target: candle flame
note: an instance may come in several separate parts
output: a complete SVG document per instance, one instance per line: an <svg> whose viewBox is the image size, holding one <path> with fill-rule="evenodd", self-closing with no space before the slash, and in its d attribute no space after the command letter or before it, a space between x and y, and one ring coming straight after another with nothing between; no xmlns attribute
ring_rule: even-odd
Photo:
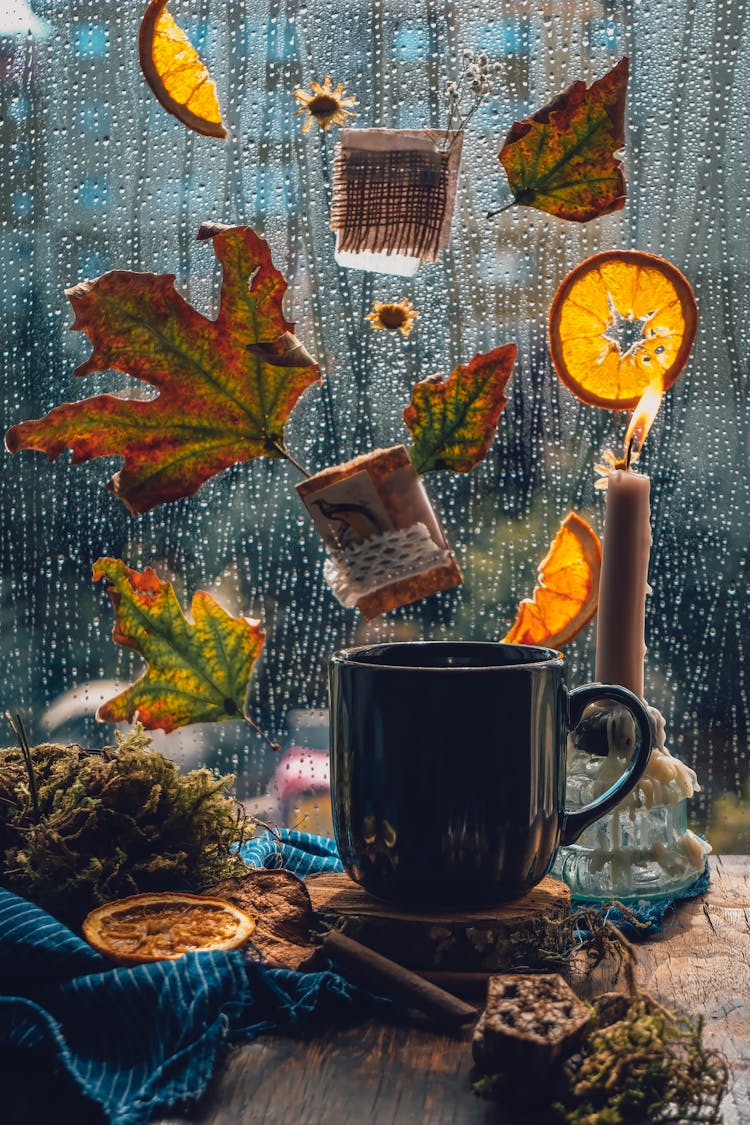
<svg viewBox="0 0 750 1125"><path fill-rule="evenodd" d="M651 384L647 387L633 413L625 436L624 445L626 455L632 441L632 450L641 450L659 410L664 393L660 382Z"/></svg>

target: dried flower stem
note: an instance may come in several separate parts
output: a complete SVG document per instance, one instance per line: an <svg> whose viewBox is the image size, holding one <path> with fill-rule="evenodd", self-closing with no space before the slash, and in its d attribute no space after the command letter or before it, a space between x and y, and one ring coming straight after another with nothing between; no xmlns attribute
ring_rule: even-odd
<svg viewBox="0 0 750 1125"><path fill-rule="evenodd" d="M6 711L6 717L19 743L29 778L30 793L35 822L40 820L40 814L37 782L29 743L20 714L16 714L15 721L9 711Z"/></svg>
<svg viewBox="0 0 750 1125"><path fill-rule="evenodd" d="M277 752L280 748L280 743L276 741L272 741L269 737L247 713L243 712L242 717L248 724L262 739L269 747L272 751Z"/></svg>
<svg viewBox="0 0 750 1125"><path fill-rule="evenodd" d="M462 72L457 80L445 82L445 90L448 112L448 118L444 141L444 148L450 148L460 134L464 132L471 119L487 97L495 96L498 91L494 86L494 80L498 78L502 70L502 64L498 62L490 64L487 54L483 52L476 54L468 50L464 52ZM464 111L464 104L468 101L467 107Z"/></svg>

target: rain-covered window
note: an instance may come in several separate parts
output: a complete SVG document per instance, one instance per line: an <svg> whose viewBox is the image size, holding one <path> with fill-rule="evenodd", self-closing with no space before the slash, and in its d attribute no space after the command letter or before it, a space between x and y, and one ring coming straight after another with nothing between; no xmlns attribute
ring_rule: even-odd
<svg viewBox="0 0 750 1125"><path fill-rule="evenodd" d="M183 605L197 588L208 590L229 610L262 619L268 637L253 688L253 713L283 746L325 751L326 658L338 646L375 637L503 637L565 513L574 509L602 531L604 507L592 470L605 448L620 449L625 419L574 399L554 375L547 347L547 312L559 282L585 256L616 246L662 254L686 273L695 291L701 321L687 370L666 397L640 462L652 479L653 542L647 622L646 697L666 715L671 748L697 769L705 791L691 803L695 824L721 849L747 849L750 825L738 802L747 784L750 505L748 495L747 325L750 315L746 106L750 97L750 19L741 0L555 0L398 2L394 0L172 0L173 13L216 81L228 139L199 136L163 110L142 78L137 35L144 5L84 0L8 0L0 6L1 283L3 428L100 391L123 391L133 384L124 374L72 375L91 350L82 332L69 332L73 317L63 290L116 268L174 274L186 299L214 317L220 278L210 241L195 241L202 222L248 224L269 242L275 264L289 282L285 312L325 376L296 407L285 434L290 451L312 471L406 439L402 415L414 382L508 341L519 349L496 439L486 460L469 476L433 473L426 485L463 570L463 585L365 623L356 610L340 606L323 580L325 549L293 488L299 477L289 462L265 459L234 466L209 480L196 495L133 518L103 484L118 466L117 458L74 466L25 451L1 460L2 705L24 714L32 735L103 744L113 732L92 718L97 706L143 668L135 654L111 641L112 610L102 585L91 581L92 562L106 555L172 579ZM337 128L303 131L294 92L328 76L356 99L357 127L444 128L444 87L460 70L466 48L501 64L494 96L485 100L466 130L450 248L411 278L337 266L329 219ZM625 155L629 197L623 210L581 225L518 206L487 219L508 201L507 181L496 156L510 127L576 80L599 79L625 55L631 58ZM279 760L240 723L193 726L158 742L179 760L236 772L240 795L264 808ZM420 313L411 334L373 330L366 317L375 303L405 299ZM593 678L594 630L591 625L568 647L573 681Z"/></svg>

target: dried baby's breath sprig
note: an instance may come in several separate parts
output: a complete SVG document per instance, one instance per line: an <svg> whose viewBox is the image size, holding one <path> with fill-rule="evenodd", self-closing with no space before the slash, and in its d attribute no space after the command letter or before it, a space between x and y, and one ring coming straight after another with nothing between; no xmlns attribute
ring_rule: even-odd
<svg viewBox="0 0 750 1125"><path fill-rule="evenodd" d="M474 53L467 49L463 55L461 74L458 79L446 81L444 88L448 114L448 119L444 143L446 148L451 146L459 135L463 133L470 120L487 97L495 96L499 91L499 79L502 73L502 64L498 62L490 62L488 55L484 52Z"/></svg>

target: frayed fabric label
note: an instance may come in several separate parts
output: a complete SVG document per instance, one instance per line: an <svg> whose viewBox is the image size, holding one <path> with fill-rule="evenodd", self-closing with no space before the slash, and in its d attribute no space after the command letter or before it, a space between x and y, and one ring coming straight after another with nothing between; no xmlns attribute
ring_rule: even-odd
<svg viewBox="0 0 750 1125"><path fill-rule="evenodd" d="M348 129L342 131L342 140L337 149L335 160L331 228L337 232L337 252L406 255L434 262L449 243L461 152L460 134L446 149L439 148L433 135L421 130Z"/></svg>

